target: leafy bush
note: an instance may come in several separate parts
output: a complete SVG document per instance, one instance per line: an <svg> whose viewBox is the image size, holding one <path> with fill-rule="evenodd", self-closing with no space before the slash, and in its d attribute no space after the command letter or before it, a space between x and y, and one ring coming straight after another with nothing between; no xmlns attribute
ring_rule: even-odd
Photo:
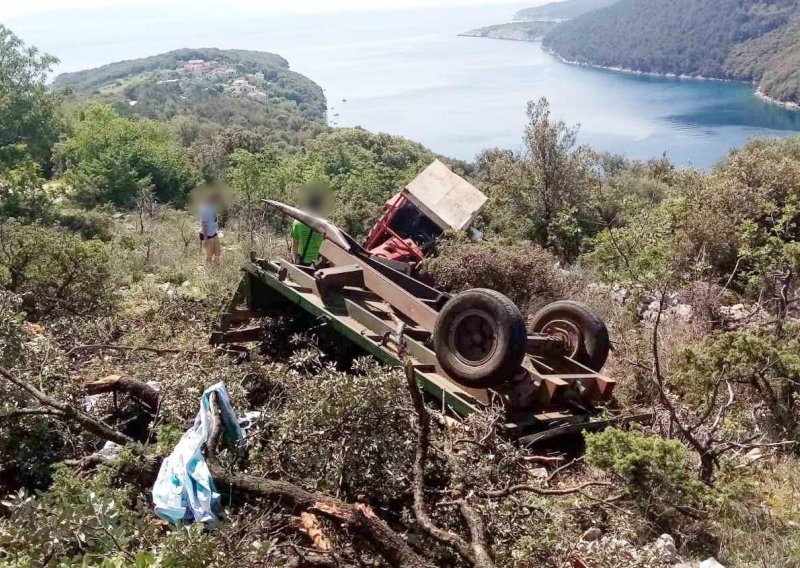
<svg viewBox="0 0 800 568"><path fill-rule="evenodd" d="M796 336L782 337L773 332L764 330L754 332L745 330L722 333L708 337L705 341L685 351L677 369L677 378L686 394L687 402L696 406L702 412L713 411L706 408L709 403L709 393L720 387L716 384L722 379L736 386L740 393L737 399L738 414L744 422L739 425L739 435L743 438L751 436L754 431L768 431L783 439L800 440L800 409L797 404L800 393L800 342ZM754 406L767 409L767 413L752 410ZM734 425L727 425L730 431Z"/></svg>
<svg viewBox="0 0 800 568"><path fill-rule="evenodd" d="M73 186L76 199L82 204L92 206L111 202L118 205L131 206L141 190L152 186L155 196L162 201L183 201L196 182L196 175L183 149L179 147L172 129L166 124L148 120L121 117L110 107L92 104L75 113L70 120L68 133L55 147L56 159L68 183Z"/></svg>
<svg viewBox="0 0 800 568"><path fill-rule="evenodd" d="M436 256L426 259L422 265L422 274L432 278L438 287L445 291L454 293L473 288L489 288L504 293L523 309L551 300L563 298L567 285L566 279L557 268L557 258L538 245L530 243L507 243L498 239L487 240L482 242L472 242L463 236L440 241Z"/></svg>
<svg viewBox="0 0 800 568"><path fill-rule="evenodd" d="M108 473L95 475L89 483L66 468L58 468L54 476L53 484L47 492L36 498L21 492L6 501L11 516L0 524L0 547L16 565L46 565L50 558L79 561L95 559L98 563L111 551L121 550L133 543L140 542L141 530L136 527L137 518L128 511L126 505L130 498L124 489L111 489ZM146 533L154 533L153 528L143 524Z"/></svg>
<svg viewBox="0 0 800 568"><path fill-rule="evenodd" d="M291 476L318 490L338 493L348 500L359 500L367 497L374 502L385 506L407 490L410 471L410 427L404 404L407 396L404 379L399 371L389 371L368 360L356 361L356 374L347 374L324 369L315 377L306 371L304 378L294 374L283 381L291 391L280 410L270 410L270 425L265 428L261 445L266 446L256 460L282 468ZM307 368L311 364L305 353L299 353L297 364Z"/></svg>
<svg viewBox="0 0 800 568"><path fill-rule="evenodd" d="M581 250L584 238L596 233L597 227L590 205L591 189L596 183L594 172L598 165L598 157L589 147L577 145L578 127L567 125L564 121L552 119L548 99L528 102L528 121L524 135L525 151L520 153L496 149L486 151L477 158L478 175L488 186L487 191L490 199L483 216L489 230L498 234L533 241L552 250L563 261L573 261Z"/></svg>
<svg viewBox="0 0 800 568"><path fill-rule="evenodd" d="M7 218L15 218L27 221L38 221L47 222L52 217L54 205L53 198L45 188L45 180L42 176L41 166L32 161L26 160L0 174L0 216Z"/></svg>
<svg viewBox="0 0 800 568"><path fill-rule="evenodd" d="M87 210L83 209L71 209L63 210L58 213L58 224L63 227L78 234L85 239L98 239L104 241L110 241L113 236L114 223L111 215L113 210L109 207L99 207Z"/></svg>
<svg viewBox="0 0 800 568"><path fill-rule="evenodd" d="M708 497L708 488L697 479L687 457L687 451L680 442L634 432L625 432L615 428L610 428L601 433L585 435L587 448L586 457L588 464L610 471L621 478L630 494L645 515L667 528L680 519L678 512L682 509L701 509Z"/></svg>
<svg viewBox="0 0 800 568"><path fill-rule="evenodd" d="M99 241L85 241L66 230L8 222L0 226L0 284L6 289L21 296L25 310L31 317L41 318L60 313L85 315L109 307L112 297L112 277L110 269L108 246Z"/></svg>

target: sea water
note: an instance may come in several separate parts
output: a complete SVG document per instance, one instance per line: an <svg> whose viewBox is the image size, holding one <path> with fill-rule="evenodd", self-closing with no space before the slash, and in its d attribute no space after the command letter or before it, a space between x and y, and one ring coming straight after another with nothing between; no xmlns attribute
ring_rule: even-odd
<svg viewBox="0 0 800 568"><path fill-rule="evenodd" d="M399 9L299 14L278 13L255 2L234 2L222 9L220 3L168 0L160 2L124 3L105 7L84 7L7 19L3 22L26 41L60 57L56 72L84 69L117 60L137 58L183 47L241 48L274 52L287 58L292 68L316 81L326 90L330 125L355 126L405 136L447 156L469 160L484 148L497 147L521 150L527 102L548 97L554 118L580 125L580 141L601 150L641 159L666 155L676 163L706 169L753 136L785 136L800 131L800 113L757 99L752 85L730 82L681 80L626 74L565 64L543 51L540 44L457 36L462 31L510 20L519 5Z"/></svg>

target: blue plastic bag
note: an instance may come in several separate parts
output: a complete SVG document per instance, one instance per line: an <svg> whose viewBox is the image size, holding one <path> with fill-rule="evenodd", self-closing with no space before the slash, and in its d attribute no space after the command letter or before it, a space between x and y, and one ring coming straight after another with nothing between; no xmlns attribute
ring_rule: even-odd
<svg viewBox="0 0 800 568"><path fill-rule="evenodd" d="M230 440L235 442L243 438L243 432L232 408L226 388L222 381L206 389L201 398L200 409L193 426L182 437L171 454L163 461L156 481L153 487L153 499L157 516L165 520L175 523L185 520L192 520L200 522L212 522L216 520L215 510L219 501L219 495L216 491L214 483L203 455L203 446L208 440L211 433L212 419L210 397L215 391L225 436Z"/></svg>

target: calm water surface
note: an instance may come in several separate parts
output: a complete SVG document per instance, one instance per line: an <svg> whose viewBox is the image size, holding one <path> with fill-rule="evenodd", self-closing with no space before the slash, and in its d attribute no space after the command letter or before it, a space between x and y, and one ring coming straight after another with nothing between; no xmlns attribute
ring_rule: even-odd
<svg viewBox="0 0 800 568"><path fill-rule="evenodd" d="M601 149L640 159L665 154L679 164L707 168L752 136L784 136L800 130L800 114L756 99L749 85L636 76L561 64L534 43L458 37L460 31L507 20L519 6L505 6L360 12L310 15L278 15L240 6L222 9L202 2L194 4L167 1L158 6L66 11L4 22L21 37L62 59L56 71L71 71L184 47L208 47L256 49L278 53L289 59L292 68L312 78L327 91L330 124L361 127L412 138L445 155L469 160L487 146L520 149L527 101L548 97L556 117L581 125L581 141Z"/></svg>

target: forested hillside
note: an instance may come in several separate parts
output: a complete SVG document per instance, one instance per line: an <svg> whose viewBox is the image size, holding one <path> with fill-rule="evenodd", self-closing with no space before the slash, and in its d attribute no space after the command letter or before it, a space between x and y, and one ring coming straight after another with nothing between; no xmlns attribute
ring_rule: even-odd
<svg viewBox="0 0 800 568"><path fill-rule="evenodd" d="M800 17L796 17L792 22L762 36L734 46L729 54L725 67L733 76L741 78L751 78L758 83L759 91L773 99L800 103Z"/></svg>
<svg viewBox="0 0 800 568"><path fill-rule="evenodd" d="M598 9L606 7L614 3L619 0L564 0L562 1L549 3L539 6L523 9L519 11L515 14L515 19L532 20L568 20Z"/></svg>
<svg viewBox="0 0 800 568"><path fill-rule="evenodd" d="M0 24L0 431L0 565L18 568L387 568L610 568L719 567L798 567L800 544L800 138L754 139L707 172L678 168L664 157L638 162L578 144L579 128L553 116L546 98L528 103L521 149L486 148L471 164L443 159L490 198L476 223L485 237L443 236L420 267L423 276L444 292L487 287L504 294L527 316L545 301L568 298L588 304L608 323L613 349L603 373L617 381L612 403L587 410L601 423L618 415L638 415L641 421L530 448L509 440L503 402L459 420L443 403L424 399L413 375L355 354L323 319L305 318L289 309L260 312L263 337L238 350L211 348L208 335L229 303L251 251L263 259L289 258L288 222L262 205L266 197L296 204L308 184L328 186L334 203L331 219L360 240L380 215L387 199L435 158L433 152L400 136L321 126L317 97L286 107L300 123L289 140L226 105L241 94L207 94L206 65L223 51L189 52L198 62L169 55L161 67L152 62L63 78L54 90L45 84L56 58L36 51ZM245 441L216 444L225 435L214 418L195 473L207 465L220 496L216 522L165 522L155 515L152 490L157 474L196 417L205 388L224 380L233 410L248 428ZM207 264L199 246L197 213L189 205L208 180L227 193L220 221L221 260ZM216 102L241 126L221 124L194 113L192 86L212 111ZM181 92L147 101L147 83L176 80ZM311 86L271 55L279 76ZM69 82L81 96L62 92Z"/></svg>
<svg viewBox="0 0 800 568"><path fill-rule="evenodd" d="M500 39L522 41L537 41L542 40L547 33L557 24L547 21L526 21L524 22L514 22L489 26L480 28L459 34L466 37L482 37L496 39Z"/></svg>
<svg viewBox="0 0 800 568"><path fill-rule="evenodd" d="M146 58L109 64L99 68L59 75L54 82L53 89L67 91L71 98L95 100L111 104L122 116L140 116L160 120L180 119L190 122L193 129L209 129L236 126L263 133L271 140L287 146L295 146L312 136L324 126L326 114L326 102L321 88L309 79L290 70L287 61L278 55L244 50L182 49Z"/></svg>
<svg viewBox="0 0 800 568"><path fill-rule="evenodd" d="M781 101L796 101L798 87L796 69L797 46L796 18L800 16L797 0L779 0L768 2L749 0L678 0L667 2L656 0L621 0L609 7L578 17L555 28L545 39L546 46L567 61L653 73L763 81L763 90Z"/></svg>

